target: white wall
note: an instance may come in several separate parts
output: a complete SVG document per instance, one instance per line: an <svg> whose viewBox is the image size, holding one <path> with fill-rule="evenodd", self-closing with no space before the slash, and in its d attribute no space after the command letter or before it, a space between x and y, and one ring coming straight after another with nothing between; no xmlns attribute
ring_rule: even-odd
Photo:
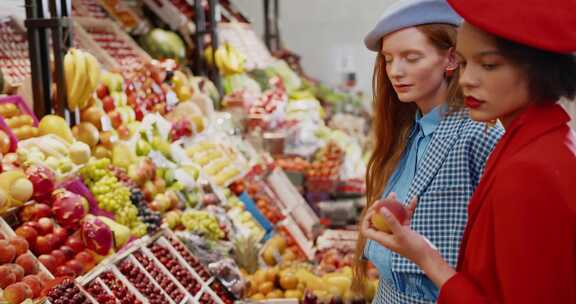
<svg viewBox="0 0 576 304"><path fill-rule="evenodd" d="M375 55L365 49L362 39L377 21L385 8L396 0L280 0L280 32L282 36L282 40L287 48L301 55L303 68L311 76L329 84L336 85L342 81L342 68L343 62L347 57L351 58L353 67L356 72L359 87L368 95L370 94L372 67ZM263 0L231 0L250 19L257 33L263 37Z"/></svg>

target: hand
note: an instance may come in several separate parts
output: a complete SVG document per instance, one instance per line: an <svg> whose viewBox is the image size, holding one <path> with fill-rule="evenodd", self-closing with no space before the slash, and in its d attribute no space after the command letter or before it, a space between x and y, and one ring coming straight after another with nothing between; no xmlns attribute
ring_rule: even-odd
<svg viewBox="0 0 576 304"><path fill-rule="evenodd" d="M407 217L404 223L400 224L396 218L385 208L380 209L381 214L385 219L389 225L391 233L388 233L376 230L371 226L371 217L376 211L377 204L373 204L367 211L363 221L360 226L360 231L364 236L377 242L383 246L411 260L420 266L424 261L427 255L437 250L426 238L409 228L418 201L415 197L406 208L407 213ZM393 193L383 200L393 201L397 201L396 195Z"/></svg>

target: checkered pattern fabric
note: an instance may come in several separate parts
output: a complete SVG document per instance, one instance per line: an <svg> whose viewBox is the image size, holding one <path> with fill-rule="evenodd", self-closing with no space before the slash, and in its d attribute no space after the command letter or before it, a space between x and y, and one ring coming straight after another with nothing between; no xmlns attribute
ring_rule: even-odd
<svg viewBox="0 0 576 304"><path fill-rule="evenodd" d="M380 280L375 298L372 303L375 304L434 304L434 301L428 301L409 296L396 290L384 281Z"/></svg>
<svg viewBox="0 0 576 304"><path fill-rule="evenodd" d="M412 222L412 228L430 240L439 250L442 256L451 266L456 267L459 247L467 219L467 208L469 200L480 179L486 160L503 133L503 129L498 126L486 130L485 124L472 121L468 116L467 110L461 110L445 117L437 128L427 149L426 155L419 168L410 189L408 199L417 196L419 200ZM392 270L397 272L424 274L414 263L393 252L392 261Z"/></svg>

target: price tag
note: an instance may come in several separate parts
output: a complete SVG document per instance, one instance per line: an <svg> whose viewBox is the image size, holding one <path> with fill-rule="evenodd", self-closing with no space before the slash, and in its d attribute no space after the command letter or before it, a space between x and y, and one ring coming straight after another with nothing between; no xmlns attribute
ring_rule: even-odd
<svg viewBox="0 0 576 304"><path fill-rule="evenodd" d="M177 105L179 101L177 95L173 92L171 91L166 94L166 96L167 104L168 108L172 108L176 106Z"/></svg>
<svg viewBox="0 0 576 304"><path fill-rule="evenodd" d="M105 115L101 117L101 121L102 129L104 132L111 131L112 129L111 121L107 115Z"/></svg>

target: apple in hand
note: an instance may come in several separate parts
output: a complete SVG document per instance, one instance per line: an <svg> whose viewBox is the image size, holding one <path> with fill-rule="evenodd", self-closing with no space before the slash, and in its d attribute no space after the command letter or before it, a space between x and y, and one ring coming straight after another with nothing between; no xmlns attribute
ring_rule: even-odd
<svg viewBox="0 0 576 304"><path fill-rule="evenodd" d="M377 204L375 213L371 216L371 226L378 230L383 232L390 233L391 231L388 223L380 212L382 208L387 208L390 213L397 219L400 224L403 224L407 218L408 214L404 206L396 201L387 200L383 200L376 203Z"/></svg>

